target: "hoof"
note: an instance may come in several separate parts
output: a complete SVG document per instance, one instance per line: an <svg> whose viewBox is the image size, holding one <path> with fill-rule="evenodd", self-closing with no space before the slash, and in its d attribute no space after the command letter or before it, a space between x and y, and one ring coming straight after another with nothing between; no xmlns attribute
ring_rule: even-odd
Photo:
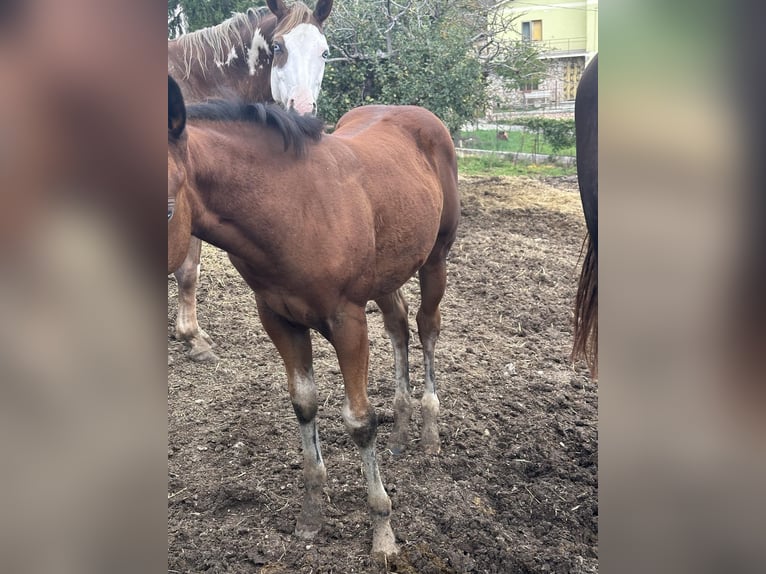
<svg viewBox="0 0 766 574"><path fill-rule="evenodd" d="M403 454L406 449L406 444L399 442L390 441L387 446L388 449L394 456Z"/></svg>
<svg viewBox="0 0 766 574"><path fill-rule="evenodd" d="M316 526L298 525L295 530L295 535L303 539L312 539L317 535L321 528Z"/></svg>
<svg viewBox="0 0 766 574"><path fill-rule="evenodd" d="M405 451L409 441L409 436L407 429L409 422L407 418L405 423L399 418L395 423L394 428L389 438L387 448L395 455L400 455Z"/></svg>
<svg viewBox="0 0 766 574"><path fill-rule="evenodd" d="M212 351L201 351L197 353L189 353L189 358L196 363L216 363L220 360L216 354Z"/></svg>
<svg viewBox="0 0 766 574"><path fill-rule="evenodd" d="M399 553L399 549L395 541L394 534L389 523L384 524L375 529L373 533L372 556L377 557L383 556L384 557L395 555Z"/></svg>
<svg viewBox="0 0 766 574"><path fill-rule="evenodd" d="M437 422L439 410L439 402L438 397L434 394L424 394L422 401L422 408L423 424L421 436L421 444L425 453L431 455L439 454L440 450L440 442Z"/></svg>
<svg viewBox="0 0 766 574"><path fill-rule="evenodd" d="M425 454L430 455L438 455L440 452L440 440L437 432L432 433L425 432L424 433L421 439L421 445L423 450Z"/></svg>
<svg viewBox="0 0 766 574"><path fill-rule="evenodd" d="M298 516L296 522L295 534L299 537L305 539L311 539L320 531L323 523L323 519L321 511L314 509L313 505L309 505L313 509L307 512L304 501L304 508Z"/></svg>
<svg viewBox="0 0 766 574"><path fill-rule="evenodd" d="M207 349L200 349L196 350L192 349L189 354L189 358L195 362L217 362L221 359L209 348Z"/></svg>

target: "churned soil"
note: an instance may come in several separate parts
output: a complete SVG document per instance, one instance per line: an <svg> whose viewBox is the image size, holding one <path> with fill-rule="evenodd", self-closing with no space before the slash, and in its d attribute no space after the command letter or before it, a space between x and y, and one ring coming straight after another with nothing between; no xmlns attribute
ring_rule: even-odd
<svg viewBox="0 0 766 574"><path fill-rule="evenodd" d="M449 257L447 292L442 303L442 333L436 348L436 373L441 405L439 424L442 450L438 456L425 456L419 446L420 411L415 406L409 450L395 457L385 447L393 422L393 358L378 309L369 303L370 352L369 396L379 415L378 458L384 483L393 503L392 524L402 553L384 562L370 558L371 534L361 460L342 423L343 386L333 348L316 335L314 369L320 397L319 430L327 471L324 529L310 542L292 534L302 498L302 458L298 428L286 389L286 378L279 356L260 325L251 293L221 251L206 245L203 250L202 275L198 293L200 321L216 343L217 365L190 362L183 344L173 339L176 285L168 279L168 572L255 573L508 573L597 573L597 388L582 364L570 364L572 309L585 227L574 177L544 179L461 177L462 217L458 238ZM415 399L422 393L422 362L414 317L419 300L416 280L406 284L411 318L411 372Z"/></svg>

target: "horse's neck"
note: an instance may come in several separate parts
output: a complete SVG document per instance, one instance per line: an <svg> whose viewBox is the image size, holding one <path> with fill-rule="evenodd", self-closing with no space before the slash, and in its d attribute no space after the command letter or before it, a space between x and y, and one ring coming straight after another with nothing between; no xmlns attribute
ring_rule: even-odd
<svg viewBox="0 0 766 574"><path fill-rule="evenodd" d="M234 54L215 53L214 48L203 41L193 42L178 40L168 41L168 71L181 85L187 102L200 101L211 98L225 98L238 97L247 102L272 102L270 81L271 67L268 53L271 30L273 24L267 17L252 31L241 26L237 31L240 40L233 46Z"/></svg>
<svg viewBox="0 0 766 574"><path fill-rule="evenodd" d="M265 211L260 203L262 196L262 172L265 159L258 156L256 145L243 134L241 140L237 133L209 130L195 130L191 128L189 135L189 154L187 175L191 184L187 187L192 216L192 233L201 239L223 250L248 260L253 266L260 268L268 265L269 253L273 251L268 235L260 232L268 228L267 223L254 221ZM242 140L250 141L250 148L243 146ZM248 149L247 155L243 155L242 149Z"/></svg>
<svg viewBox="0 0 766 574"><path fill-rule="evenodd" d="M264 162L259 158L258 151L259 146L254 144L255 139L245 132L242 134L235 123L223 130L207 127L189 126L187 177L194 191L193 210L196 221L203 223L212 219L231 219L239 209L240 197L248 191L240 188L245 182L250 183L259 178L258 169ZM255 205L256 197L248 193L248 207Z"/></svg>
<svg viewBox="0 0 766 574"><path fill-rule="evenodd" d="M249 77L248 85L251 92L245 96L247 102L273 102L271 91L271 42L276 24L276 18L273 14L269 13L260 18L259 22L253 28L245 29L241 27L239 31L243 47L243 56L239 64L238 70Z"/></svg>

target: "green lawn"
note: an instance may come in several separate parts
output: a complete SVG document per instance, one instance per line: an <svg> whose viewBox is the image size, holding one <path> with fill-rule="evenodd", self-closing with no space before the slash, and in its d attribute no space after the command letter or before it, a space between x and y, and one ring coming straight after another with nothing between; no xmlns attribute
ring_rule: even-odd
<svg viewBox="0 0 766 574"><path fill-rule="evenodd" d="M467 157L458 159L458 172L464 175L517 176L551 176L576 175L576 166L566 167L550 164L530 164L523 162L514 162L505 158L487 157Z"/></svg>
<svg viewBox="0 0 766 574"><path fill-rule="evenodd" d="M475 131L461 131L459 136L463 143L462 147L468 148L499 151L533 153L548 155L552 155L553 151L548 143L544 141L542 135L538 136L534 133L506 130L508 141L497 139L497 130L477 130ZM562 156L575 156L575 147L568 147L561 150L554 155Z"/></svg>

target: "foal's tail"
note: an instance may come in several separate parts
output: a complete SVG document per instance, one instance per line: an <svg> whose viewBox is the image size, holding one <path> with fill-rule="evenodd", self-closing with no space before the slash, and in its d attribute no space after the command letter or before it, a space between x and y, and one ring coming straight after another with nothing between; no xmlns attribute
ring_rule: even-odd
<svg viewBox="0 0 766 574"><path fill-rule="evenodd" d="M575 303L574 318L574 343L571 357L573 361L582 358L586 361L593 378L597 378L598 364L598 260L594 245L589 234L586 239L586 252L581 271Z"/></svg>

